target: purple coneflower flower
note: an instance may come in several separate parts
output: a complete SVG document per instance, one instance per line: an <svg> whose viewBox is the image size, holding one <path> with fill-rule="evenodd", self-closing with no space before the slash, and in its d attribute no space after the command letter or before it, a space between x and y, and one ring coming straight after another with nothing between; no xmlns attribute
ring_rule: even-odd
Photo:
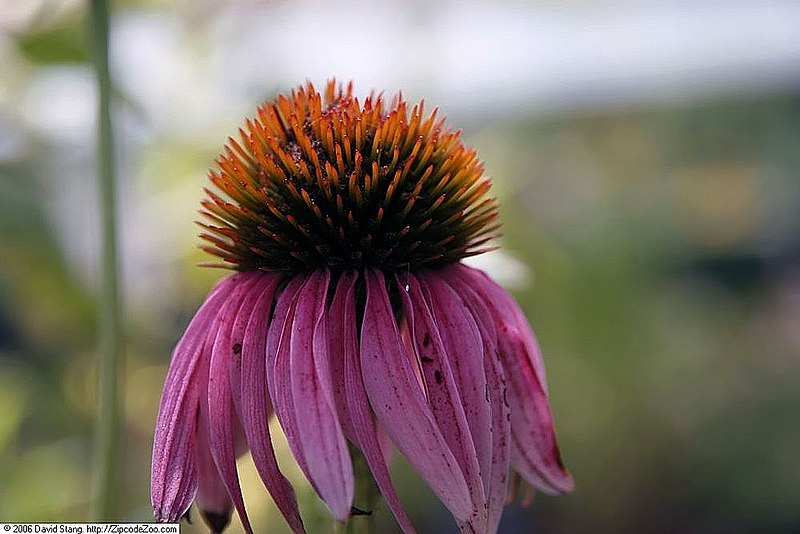
<svg viewBox="0 0 800 534"><path fill-rule="evenodd" d="M387 436L450 511L463 532L496 532L506 499L510 469L538 490L553 494L571 491L573 484L560 459L547 394L544 368L534 334L515 300L483 273L458 261L484 251L498 229L496 199L487 196L490 184L476 155L434 112L425 117L422 102L410 109L400 96L387 108L381 95L371 95L362 102L331 80L323 96L310 84L261 107L235 140L231 138L210 177L218 192L209 191L202 204L204 248L237 272L221 280L201 306L174 350L160 405L154 443L151 494L157 520L180 520L194 500L214 533L223 531L235 507L246 530L251 533L236 469L236 458L248 448L264 484L294 532L304 532L293 488L278 469L267 423L273 411L281 424L294 459L335 518L346 522L355 503L351 450L361 453L378 487L404 532L414 531L393 487L384 450Z"/></svg>

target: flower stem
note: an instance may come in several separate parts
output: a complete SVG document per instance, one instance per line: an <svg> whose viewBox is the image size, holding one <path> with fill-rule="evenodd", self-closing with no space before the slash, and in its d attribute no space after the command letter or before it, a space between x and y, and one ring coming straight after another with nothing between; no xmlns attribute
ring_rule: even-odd
<svg viewBox="0 0 800 534"><path fill-rule="evenodd" d="M109 25L109 11L108 0L90 0L90 34L98 92L97 145L98 184L101 218L102 246L102 279L98 310L99 346L98 377L98 413L95 430L95 456L92 513L93 520L114 520L114 510L116 491L116 468L118 457L119 408L118 375L122 348L117 256L114 159L114 148L111 115L111 84L108 61Z"/></svg>
<svg viewBox="0 0 800 534"><path fill-rule="evenodd" d="M353 447L349 447L353 463L355 484L354 513L346 523L335 522L335 534L377 534L376 509L380 501L380 493L375 483L363 454Z"/></svg>

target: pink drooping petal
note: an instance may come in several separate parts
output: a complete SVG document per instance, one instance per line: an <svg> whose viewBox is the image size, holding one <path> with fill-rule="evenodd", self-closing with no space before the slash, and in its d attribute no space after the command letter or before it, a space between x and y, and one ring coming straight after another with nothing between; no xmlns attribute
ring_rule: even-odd
<svg viewBox="0 0 800 534"><path fill-rule="evenodd" d="M355 286L358 276L356 272L341 274L330 308L329 323L329 332L332 355L341 355L341 358L333 357L332 362L339 360L343 363L341 367L341 386L335 389L337 406L344 415L341 419L349 421L351 439L362 452L380 490L403 531L408 534L415 532L414 528L402 507L391 480L385 454L379 439L375 423L364 386L359 355L355 292Z"/></svg>
<svg viewBox="0 0 800 534"><path fill-rule="evenodd" d="M383 456L383 460L389 469L391 468L396 452L395 446L391 439L383 428L379 421L375 421L375 430L377 441ZM363 379L361 383L363 389Z"/></svg>
<svg viewBox="0 0 800 534"><path fill-rule="evenodd" d="M547 383L545 367L538 342L526 316L515 300L507 292L482 271L460 264L456 264L448 269L464 280L472 280L473 286L482 288L482 295L494 304L495 311L504 323L511 324L515 326L524 344L525 349L524 354L533 368L543 390L547 393Z"/></svg>
<svg viewBox="0 0 800 534"><path fill-rule="evenodd" d="M415 345L411 331L411 327L408 319L404 317L398 326L401 338L409 364L426 399L429 400L430 396L423 374L423 366L415 349ZM408 284L406 280L404 287L407 287ZM404 278L408 279L408 274Z"/></svg>
<svg viewBox="0 0 800 534"><path fill-rule="evenodd" d="M298 295L306 280L305 276L294 276L283 290L276 303L272 321L267 334L266 366L267 384L272 406L284 432L292 454L303 472L307 472L307 466L302 449L298 446L299 440L290 380L290 341Z"/></svg>
<svg viewBox="0 0 800 534"><path fill-rule="evenodd" d="M446 275L447 281L459 295L471 314L480 330L484 348L484 366L488 387L487 392L491 406L491 471L489 476L484 479L488 484L486 488L488 507L487 532L496 532L498 528L506 501L509 475L510 451L510 412L506 400L507 390L505 377L499 359L495 327L488 309L474 291L458 277L451 277Z"/></svg>
<svg viewBox="0 0 800 534"><path fill-rule="evenodd" d="M197 417L196 454L198 490L195 500L203 519L214 534L222 533L230 521L233 509L233 505L224 483L220 477L219 472L212 456L209 433L208 409L206 403L201 403Z"/></svg>
<svg viewBox="0 0 800 534"><path fill-rule="evenodd" d="M510 461L510 441L511 437L510 422L510 411L505 401L507 395L505 378L501 365L496 355L486 359L486 373L490 394L491 409L492 444L491 471L489 477L489 486L487 490L488 515L487 524L487 532L497 532L506 500Z"/></svg>
<svg viewBox="0 0 800 534"><path fill-rule="evenodd" d="M431 310L438 326L467 420L479 467L480 478L482 482L484 502L488 499L492 468L492 415L491 398L485 365L487 359L492 357L484 352L485 343L482 332L463 299L448 285L437 271L428 271L420 279L423 289L426 293ZM486 520L485 508L481 506L481 520Z"/></svg>
<svg viewBox="0 0 800 534"><path fill-rule="evenodd" d="M274 454L268 424L271 408L267 396L266 356L266 340L270 313L275 291L281 278L277 275L262 290L247 321L242 343L241 362L241 409L242 425L250 447L253 461L265 486L289 525L296 534L305 532L300 515L294 490L288 480L281 473Z"/></svg>
<svg viewBox="0 0 800 534"><path fill-rule="evenodd" d="M499 345L502 365L509 385L508 400L511 411L511 464L515 471L519 472L531 485L548 494L558 494L570 492L574 489L574 482L562 462L555 432L553 419L546 392L542 388L527 360L518 356L523 342L501 327Z"/></svg>
<svg viewBox="0 0 800 534"><path fill-rule="evenodd" d="M482 334L472 314L463 300L441 277L436 271L426 273L419 278L423 288L428 296L428 301L440 332L466 415L482 475L490 471L492 448L491 425L491 407L489 399L486 374L484 366L485 355Z"/></svg>
<svg viewBox="0 0 800 534"><path fill-rule="evenodd" d="M474 511L468 487L458 463L441 432L409 363L405 347L399 333L387 292L383 273L375 270L366 270L366 301L361 334L361 366L365 389L374 412L393 441L415 469L460 523L467 523Z"/></svg>
<svg viewBox="0 0 800 534"><path fill-rule="evenodd" d="M239 310L235 315L230 334L231 356L229 368L230 386L237 421L242 421L241 402L241 384L242 358L244 350L244 338L247 326L253 314L255 307L265 288L271 288L273 293L275 285L281 280L281 275L276 273L260 273L254 273L255 283L251 289L244 297ZM264 337L266 337L266 321L265 323ZM269 309L266 314L269 315Z"/></svg>
<svg viewBox="0 0 800 534"><path fill-rule="evenodd" d="M230 298L217 317L216 334L208 340L213 341L208 380L207 405L211 454L217 467L219 474L238 513L246 532L252 533L252 528L247 515L237 472L236 463L234 412L234 402L231 390L231 366L235 350L231 335L235 318L240 314L249 315L253 308L245 309L243 305L248 299L244 293L237 298ZM256 278L249 288L249 294L258 289L262 280ZM251 299L248 304L254 304Z"/></svg>
<svg viewBox="0 0 800 534"><path fill-rule="evenodd" d="M556 438L553 419L543 381L543 366L537 350L535 354L531 352L531 342L533 335L527 322L521 324L518 317L511 308L519 308L508 294L481 272L459 265L451 269L455 276L463 276L487 306L494 321L497 334L500 359L508 385L508 400L511 411L511 466L532 485L545 493L556 494L572 491L575 487L572 479L562 462Z"/></svg>
<svg viewBox="0 0 800 534"><path fill-rule="evenodd" d="M304 472L336 519L344 522L349 518L354 494L354 483L351 463L346 443L334 404L330 368L328 361L330 357L327 333L326 297L330 278L330 273L326 270L312 273L299 293L295 311L290 341L290 375L282 379L290 378L299 439L290 441L293 448L301 450L307 465Z"/></svg>
<svg viewBox="0 0 800 534"><path fill-rule="evenodd" d="M156 520L174 522L181 518L189 508L197 490L197 477L194 457L196 418L202 387L198 369L208 365L208 360L202 358L208 330L222 307L235 291L250 279L247 275L239 273L222 280L212 291L195 315L175 348L161 398L154 439L151 476L151 499Z"/></svg>
<svg viewBox="0 0 800 534"><path fill-rule="evenodd" d="M479 418L483 428L474 432L479 440L490 439L488 424L489 418L483 417L478 403L483 401L488 417L488 403L485 399L486 383L482 365L483 354L476 326L472 323L473 332L465 325L456 323L453 316L458 310L443 310L444 306L463 306L454 294L446 294L443 288L435 287L437 298L441 292L449 300L435 303L426 301L424 282L408 274L408 292L400 290L406 320L409 324L414 349L421 364L423 376L427 387L429 405L440 430L461 469L468 487L473 505L473 511L468 520L469 528L476 532L484 531L486 520L486 499L479 460L468 416ZM461 370L463 375L474 374L471 378L480 388L480 400L474 399L472 384L460 383L462 378L455 366L478 367L478 373ZM462 321L473 320L462 313L458 319ZM439 313L435 318L433 308Z"/></svg>
<svg viewBox="0 0 800 534"><path fill-rule="evenodd" d="M333 389L334 404L336 408L338 417L345 437L352 442L357 444L356 431L348 406L348 393L346 389L345 368L345 356L346 344L349 340L347 330L345 326L345 309L347 292L354 284L358 276L357 272L345 272L340 276L331 304L327 319L328 329L328 339L330 347L330 370ZM356 340L357 346L357 332L355 332Z"/></svg>

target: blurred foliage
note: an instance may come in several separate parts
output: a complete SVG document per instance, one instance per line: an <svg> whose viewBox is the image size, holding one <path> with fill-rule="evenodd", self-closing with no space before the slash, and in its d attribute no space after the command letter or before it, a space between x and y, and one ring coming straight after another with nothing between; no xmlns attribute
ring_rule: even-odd
<svg viewBox="0 0 800 534"><path fill-rule="evenodd" d="M552 401L565 459L579 486L575 495L554 499L538 495L532 508L509 507L500 531L509 533L702 532L797 532L800 528L800 428L798 424L800 355L800 181L800 94L681 102L658 108L625 108L494 122L467 131L468 141L477 147L501 197L505 248L533 269L533 284L515 292L538 332L548 367ZM16 157L0 160L0 223L3 239L0 260L0 521L58 521L83 519L87 512L94 392L94 283L67 254L52 212L51 182L62 178L40 162L54 148L33 129L17 121L25 147ZM128 289L125 436L121 520L150 519L148 489L150 444L158 399L171 347L218 272L193 267L203 256L192 248L190 215L179 223L187 240L162 251L176 267L159 299L142 299L137 286ZM202 168L210 163L217 146L166 137L148 148L137 162L137 183L158 206L169 206L188 191L199 196ZM85 62L88 55L80 16L15 36L17 46L30 63ZM399 490L421 532L456 532L447 514L400 459L396 468ZM245 493L256 524L286 531L246 457L242 462ZM277 439L280 459L299 491L310 532L326 531L328 520L323 508ZM384 532L395 528L387 510L379 511ZM197 522L185 532L202 532Z"/></svg>
<svg viewBox="0 0 800 534"><path fill-rule="evenodd" d="M548 520L546 532L795 532L799 526L797 485L800 463L793 451L800 442L800 428L792 421L798 407L798 268L798 145L800 141L800 98L779 97L749 101L699 102L669 109L627 110L621 114L555 118L497 131L512 143L504 174L517 179L506 184L504 208L506 244L535 269L535 287L519 296L537 330L547 358L554 407L568 464L572 466L580 487L570 503L546 500L558 518L543 516L542 507L533 507L531 520Z"/></svg>
<svg viewBox="0 0 800 534"><path fill-rule="evenodd" d="M76 31L76 28L85 27L85 21L83 16L73 16L59 19L55 24L33 31L22 34L17 42L20 50L28 59L36 63L60 63L64 62L87 63L91 61L88 43L88 31Z"/></svg>

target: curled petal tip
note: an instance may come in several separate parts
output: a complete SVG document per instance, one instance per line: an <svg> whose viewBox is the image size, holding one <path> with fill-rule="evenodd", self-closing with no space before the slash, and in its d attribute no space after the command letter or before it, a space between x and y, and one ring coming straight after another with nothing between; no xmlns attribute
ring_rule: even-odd
<svg viewBox="0 0 800 534"><path fill-rule="evenodd" d="M372 510L364 510L360 509L355 506L351 506L350 516L370 516L374 513L373 512Z"/></svg>
<svg viewBox="0 0 800 534"><path fill-rule="evenodd" d="M225 512L217 512L201 510L201 515L204 521L213 534L222 534L231 521L232 510Z"/></svg>
<svg viewBox="0 0 800 534"><path fill-rule="evenodd" d="M561 478L555 482L556 494L566 494L571 493L575 491L575 485L574 480L569 472L564 469Z"/></svg>

